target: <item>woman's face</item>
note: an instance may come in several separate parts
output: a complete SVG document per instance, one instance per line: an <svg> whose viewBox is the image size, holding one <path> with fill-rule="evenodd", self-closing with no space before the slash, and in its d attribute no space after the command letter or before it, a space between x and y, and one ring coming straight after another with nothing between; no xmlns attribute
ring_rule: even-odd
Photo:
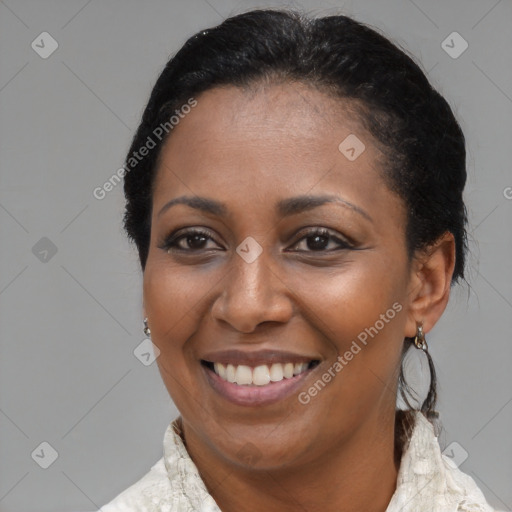
<svg viewBox="0 0 512 512"><path fill-rule="evenodd" d="M234 87L216 88L197 97L197 105L179 122L162 150L154 188L150 249L144 273L144 306L153 341L160 350L158 365L167 388L182 417L186 433L222 459L242 465L275 468L310 462L358 433L369 431L394 415L397 376L408 314L410 275L404 232L406 216L402 200L389 190L381 176L381 153L345 103L302 85L284 84L248 92Z"/></svg>

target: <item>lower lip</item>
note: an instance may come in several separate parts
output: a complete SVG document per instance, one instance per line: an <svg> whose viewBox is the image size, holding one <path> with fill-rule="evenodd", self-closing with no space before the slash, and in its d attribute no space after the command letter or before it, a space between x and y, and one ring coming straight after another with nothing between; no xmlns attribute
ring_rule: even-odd
<svg viewBox="0 0 512 512"><path fill-rule="evenodd" d="M257 406L268 405L283 400L296 392L301 386L305 378L314 370L319 366L311 368L296 376L276 382L272 382L264 386L248 385L239 385L225 381L213 371L204 365L201 365L212 388L223 397L233 403L244 406Z"/></svg>

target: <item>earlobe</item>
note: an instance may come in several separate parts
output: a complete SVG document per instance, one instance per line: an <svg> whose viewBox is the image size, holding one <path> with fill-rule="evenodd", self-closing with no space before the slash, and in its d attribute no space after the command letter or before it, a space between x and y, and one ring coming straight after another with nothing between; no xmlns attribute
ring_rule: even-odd
<svg viewBox="0 0 512 512"><path fill-rule="evenodd" d="M412 270L409 293L410 301L405 336L412 337L416 336L417 325L422 324L425 332L430 331L440 318L446 307L449 298L451 283L455 262L455 241L452 233L447 232L433 244L416 255Z"/></svg>

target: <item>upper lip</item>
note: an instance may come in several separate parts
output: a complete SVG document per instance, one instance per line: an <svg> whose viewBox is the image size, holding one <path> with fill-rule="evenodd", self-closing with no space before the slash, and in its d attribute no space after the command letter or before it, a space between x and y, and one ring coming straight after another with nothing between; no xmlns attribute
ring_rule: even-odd
<svg viewBox="0 0 512 512"><path fill-rule="evenodd" d="M307 363L320 358L313 356L303 355L292 352L273 350L244 351L235 349L207 353L201 359L208 362L214 363L231 364L235 366L240 365L254 366L277 363Z"/></svg>

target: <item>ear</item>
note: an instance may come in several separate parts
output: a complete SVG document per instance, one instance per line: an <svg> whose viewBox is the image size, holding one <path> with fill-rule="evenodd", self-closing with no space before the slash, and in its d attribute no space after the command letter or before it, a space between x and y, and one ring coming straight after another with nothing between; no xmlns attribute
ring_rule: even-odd
<svg viewBox="0 0 512 512"><path fill-rule="evenodd" d="M448 302L452 277L455 263L455 241L452 233L446 231L435 243L420 251L415 255L411 268L409 291L409 305L405 333L405 337L415 337L418 324L423 324L424 332L428 332L438 321L445 309Z"/></svg>

